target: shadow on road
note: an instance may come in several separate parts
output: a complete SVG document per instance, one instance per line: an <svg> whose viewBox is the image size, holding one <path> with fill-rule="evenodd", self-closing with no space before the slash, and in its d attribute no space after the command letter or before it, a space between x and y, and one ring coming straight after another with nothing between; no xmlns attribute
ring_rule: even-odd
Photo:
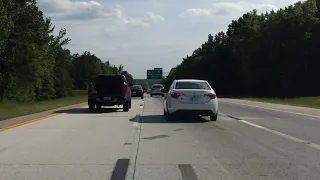
<svg viewBox="0 0 320 180"><path fill-rule="evenodd" d="M55 111L55 113L59 113L74 114L96 114L109 113L113 113L118 111L121 112L122 110L122 108L121 107L117 108L119 107L110 107L112 108L107 108L95 109L94 111L90 112L89 112L88 108L77 108L62 110Z"/></svg>
<svg viewBox="0 0 320 180"><path fill-rule="evenodd" d="M141 116L138 123L203 123L208 122L207 120L202 117L198 116L187 116L189 117L181 116L174 116L172 120L170 121L167 120L165 116L161 115L144 115L146 116ZM135 122L137 118L135 117L130 119L131 122Z"/></svg>

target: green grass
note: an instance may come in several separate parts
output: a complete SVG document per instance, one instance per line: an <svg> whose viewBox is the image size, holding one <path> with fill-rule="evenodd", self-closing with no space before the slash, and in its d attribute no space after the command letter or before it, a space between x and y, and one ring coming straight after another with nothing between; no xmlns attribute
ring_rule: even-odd
<svg viewBox="0 0 320 180"><path fill-rule="evenodd" d="M44 111L66 106L80 103L88 101L87 100L87 96L86 91L78 90L74 92L74 95L69 97L52 100L41 101L37 102L27 103L21 103L9 101L5 101L2 103L0 103L0 121L3 120L7 119L21 116L30 114Z"/></svg>
<svg viewBox="0 0 320 180"><path fill-rule="evenodd" d="M282 104L289 105L300 106L307 107L316 108L320 109L320 97L300 97L302 98L285 99L283 100L279 99L261 98L245 98L248 100L264 102L271 103Z"/></svg>

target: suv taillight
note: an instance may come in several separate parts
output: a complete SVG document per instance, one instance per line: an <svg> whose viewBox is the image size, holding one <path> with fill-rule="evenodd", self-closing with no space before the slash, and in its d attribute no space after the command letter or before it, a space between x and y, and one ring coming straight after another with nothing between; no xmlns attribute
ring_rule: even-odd
<svg viewBox="0 0 320 180"><path fill-rule="evenodd" d="M88 94L89 94L93 92L94 92L94 87L93 83L89 83L88 88Z"/></svg>
<svg viewBox="0 0 320 180"><path fill-rule="evenodd" d="M185 94L179 93L175 93L177 92L171 94L172 99L173 98L176 99Z"/></svg>
<svg viewBox="0 0 320 180"><path fill-rule="evenodd" d="M214 99L218 97L214 94L210 93L205 95L208 96L212 99Z"/></svg>
<svg viewBox="0 0 320 180"><path fill-rule="evenodd" d="M128 92L127 91L127 85L128 84L124 83L123 88L124 93Z"/></svg>

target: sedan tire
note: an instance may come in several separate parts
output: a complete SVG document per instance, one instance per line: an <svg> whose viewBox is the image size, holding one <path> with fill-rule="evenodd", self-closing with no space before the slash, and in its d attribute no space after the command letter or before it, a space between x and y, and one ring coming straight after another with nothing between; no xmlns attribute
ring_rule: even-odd
<svg viewBox="0 0 320 180"><path fill-rule="evenodd" d="M217 113L210 116L210 121L216 121L217 120L217 116L218 114Z"/></svg>

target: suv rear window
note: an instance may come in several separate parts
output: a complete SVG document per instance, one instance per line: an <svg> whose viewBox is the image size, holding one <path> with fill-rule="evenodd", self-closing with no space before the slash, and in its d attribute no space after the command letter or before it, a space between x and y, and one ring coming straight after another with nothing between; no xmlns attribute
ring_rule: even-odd
<svg viewBox="0 0 320 180"><path fill-rule="evenodd" d="M122 93L123 89L123 82L125 82L125 79L122 77L124 76L116 75L97 75L94 82L94 87L97 91L100 95L100 93L105 94L118 94Z"/></svg>
<svg viewBox="0 0 320 180"><path fill-rule="evenodd" d="M210 90L210 87L207 82L177 82L175 86L175 89L201 89Z"/></svg>

